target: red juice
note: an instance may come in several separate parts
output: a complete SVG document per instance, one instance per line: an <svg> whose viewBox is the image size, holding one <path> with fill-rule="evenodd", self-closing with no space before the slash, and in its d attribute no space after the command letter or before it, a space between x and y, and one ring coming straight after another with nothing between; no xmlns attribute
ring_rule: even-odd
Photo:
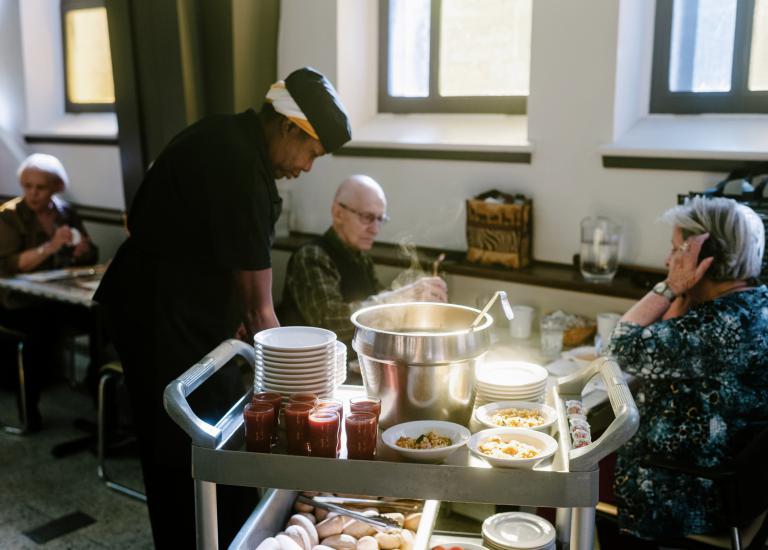
<svg viewBox="0 0 768 550"><path fill-rule="evenodd" d="M270 452L274 413L274 409L270 404L261 402L246 404L244 411L244 420L246 444L246 450L253 452Z"/></svg>
<svg viewBox="0 0 768 550"><path fill-rule="evenodd" d="M309 403L302 403L289 403L284 410L284 414L286 427L286 443L288 452L292 454L309 455L310 438L309 437L309 417L310 413L313 409L313 405Z"/></svg>
<svg viewBox="0 0 768 550"><path fill-rule="evenodd" d="M350 399L350 410L353 412L373 412L376 416L378 421L380 417L381 409L381 400L376 397L358 397Z"/></svg>
<svg viewBox="0 0 768 550"><path fill-rule="evenodd" d="M289 403L308 403L314 406L318 399L317 395L315 393L304 392L300 393L294 393L290 395L289 399Z"/></svg>
<svg viewBox="0 0 768 550"><path fill-rule="evenodd" d="M319 409L333 410L338 414L339 422L338 426L337 445L337 456L341 449L342 425L344 416L343 409L343 404L340 400L331 398L323 398L317 400L316 409L321 410Z"/></svg>
<svg viewBox="0 0 768 550"><path fill-rule="evenodd" d="M334 458L338 458L338 449L339 415L334 411L324 411L316 409L309 414L309 420L310 452L312 456L317 456Z"/></svg>
<svg viewBox="0 0 768 550"><path fill-rule="evenodd" d="M252 403L268 403L274 408L274 422L272 436L272 443L275 444L278 440L278 424L280 409L282 405L282 395L274 392L258 392L253 395L252 399Z"/></svg>
<svg viewBox="0 0 768 550"><path fill-rule="evenodd" d="M374 460L376 453L378 420L375 413L370 411L354 412L346 417L345 420L347 455L349 459L353 459Z"/></svg>

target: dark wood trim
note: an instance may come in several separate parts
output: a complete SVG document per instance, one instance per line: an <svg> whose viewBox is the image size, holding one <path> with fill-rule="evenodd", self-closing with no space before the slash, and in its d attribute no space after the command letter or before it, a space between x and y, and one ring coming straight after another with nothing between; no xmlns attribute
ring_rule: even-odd
<svg viewBox="0 0 768 550"><path fill-rule="evenodd" d="M464 251L448 251L427 247L417 247L416 251L422 268L425 272L430 272L432 262L442 252L446 252L446 259L441 266L441 271L450 274L579 292L629 299L638 299L645 295L654 284L665 277L664 271L633 266L622 266L613 281L607 284L598 284L586 282L575 265L550 262L535 261L529 266L523 269L515 270L499 266L485 266L466 262ZM378 264L406 268L411 266L413 258L401 252L401 246L389 243L376 243L370 253L373 260ZM292 252L315 237L316 235L301 233L293 233L288 237L276 239L273 248L280 251Z"/></svg>
<svg viewBox="0 0 768 550"><path fill-rule="evenodd" d="M63 135L29 134L24 136L25 143L34 144L38 143L51 144L84 145L111 146L118 146L118 137L85 136Z"/></svg>
<svg viewBox="0 0 768 550"><path fill-rule="evenodd" d="M472 151L468 150L455 151L451 150L432 149L426 148L422 149L350 146L345 146L333 153L334 156L385 158L426 159L433 160L479 161L488 162L520 163L531 164L531 152Z"/></svg>
<svg viewBox="0 0 768 550"><path fill-rule="evenodd" d="M612 155L602 155L603 167L610 168L645 169L676 170L714 172L729 172L735 169L750 169L765 163L764 159L752 161L741 160L690 158L677 158L643 157Z"/></svg>

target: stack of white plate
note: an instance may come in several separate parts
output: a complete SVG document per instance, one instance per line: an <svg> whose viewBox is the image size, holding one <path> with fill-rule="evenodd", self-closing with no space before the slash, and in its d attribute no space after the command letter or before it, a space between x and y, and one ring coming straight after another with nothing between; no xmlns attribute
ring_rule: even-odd
<svg viewBox="0 0 768 550"><path fill-rule="evenodd" d="M506 401L540 401L546 390L548 371L541 366L531 363L519 361L503 361L482 364L477 367L475 375L476 397L475 406L479 407L491 402Z"/></svg>
<svg viewBox="0 0 768 550"><path fill-rule="evenodd" d="M482 526L483 545L492 550L556 550L556 535L554 526L548 521L536 515L520 512L508 512L494 515L486 519Z"/></svg>
<svg viewBox="0 0 768 550"><path fill-rule="evenodd" d="M346 380L346 345L337 341L335 333L321 328L296 326L270 328L260 332L254 338L256 353L254 391L270 391L282 394L286 398L294 393L307 392L315 393L320 397L330 397L336 388Z"/></svg>

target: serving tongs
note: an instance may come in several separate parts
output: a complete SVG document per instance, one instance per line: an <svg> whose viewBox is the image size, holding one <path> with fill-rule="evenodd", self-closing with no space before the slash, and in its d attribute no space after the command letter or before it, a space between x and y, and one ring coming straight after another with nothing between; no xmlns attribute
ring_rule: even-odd
<svg viewBox="0 0 768 550"><path fill-rule="evenodd" d="M514 318L514 314L505 291L497 291L491 298L470 325L470 331L473 331L481 322L486 314L497 300L499 299L505 315L510 322Z"/></svg>
<svg viewBox="0 0 768 550"><path fill-rule="evenodd" d="M410 513L419 512L422 506L420 501L404 499L390 500L382 500L367 498L341 497L334 496L314 496L316 502L322 502L339 505L346 505L356 507L375 507Z"/></svg>
<svg viewBox="0 0 768 550"><path fill-rule="evenodd" d="M379 515L369 516L362 514L334 504L299 495L297 501L308 505L313 506L337 513L360 521L371 525L382 531L389 532L399 532L401 528L398 522L394 519Z"/></svg>

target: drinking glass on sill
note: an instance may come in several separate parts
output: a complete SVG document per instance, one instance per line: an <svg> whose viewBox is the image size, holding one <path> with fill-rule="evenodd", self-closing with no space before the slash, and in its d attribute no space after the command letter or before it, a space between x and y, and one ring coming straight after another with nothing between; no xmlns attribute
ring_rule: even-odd
<svg viewBox="0 0 768 550"><path fill-rule="evenodd" d="M549 319L545 318L540 321L541 352L547 359L554 359L558 357L562 349L564 332L564 323L559 319Z"/></svg>
<svg viewBox="0 0 768 550"><path fill-rule="evenodd" d="M246 450L252 452L270 452L274 420L274 409L271 404L263 402L247 404L244 409L244 419L246 446Z"/></svg>

